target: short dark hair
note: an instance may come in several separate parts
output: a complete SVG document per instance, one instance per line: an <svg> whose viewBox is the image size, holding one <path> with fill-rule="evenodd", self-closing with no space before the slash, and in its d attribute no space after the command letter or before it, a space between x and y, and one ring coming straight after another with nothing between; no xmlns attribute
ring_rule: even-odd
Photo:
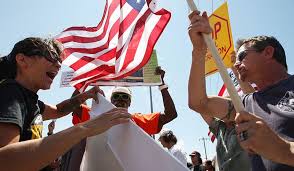
<svg viewBox="0 0 294 171"><path fill-rule="evenodd" d="M207 160L206 159L205 164L208 165L212 166L212 161L211 160Z"/></svg>
<svg viewBox="0 0 294 171"><path fill-rule="evenodd" d="M241 39L237 40L236 47L237 51L243 44L245 44L249 43L253 48L260 52L264 50L267 46L271 46L274 48L274 52L273 56L276 61L281 64L288 70L286 59L286 57L284 49L280 43L275 37L271 36L256 36L251 38L245 39Z"/></svg>
<svg viewBox="0 0 294 171"><path fill-rule="evenodd" d="M175 145L177 142L177 138L176 137L171 130L167 131L166 131L161 134L159 138L160 139L161 139L166 142L168 143L173 142Z"/></svg>
<svg viewBox="0 0 294 171"><path fill-rule="evenodd" d="M10 78L14 79L16 76L17 70L16 59L16 55L20 53L21 53L29 57L37 54L34 51L38 50L40 53L52 55L52 50L56 53L57 57L61 58L62 52L62 47L60 43L54 39L44 39L36 37L30 37L22 40L16 43L13 48L11 52L6 56L1 58L0 63L0 79L6 79Z"/></svg>

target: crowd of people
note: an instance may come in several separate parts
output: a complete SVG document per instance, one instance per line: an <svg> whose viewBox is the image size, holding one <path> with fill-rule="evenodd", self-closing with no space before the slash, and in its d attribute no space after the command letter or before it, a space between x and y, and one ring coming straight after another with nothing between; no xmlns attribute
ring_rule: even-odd
<svg viewBox="0 0 294 171"><path fill-rule="evenodd" d="M232 54L234 62L233 72L237 75L244 94L242 101L246 111L236 112L231 97L208 96L206 92L205 79L205 55L207 51L207 46L201 34L210 34L212 30L209 24L207 14L194 11L189 15L190 23L188 30L193 47L188 92L190 109L200 114L203 119L217 138L216 158L202 162L200 153L196 151L190 152L191 163L187 162L186 154L176 147L177 138L172 131L161 131L164 125L179 117L172 98L164 81L165 72L161 68L157 68L156 73L161 75L163 85L159 85L164 107L164 112L145 114L138 113L130 114L128 109L131 104L132 96L130 89L123 87L116 87L111 93L111 103L117 107L91 120L89 114L90 108L86 105L85 100L93 98L98 104L97 93L104 95L103 90L96 86L82 93L75 91L72 97L55 105L45 103L40 100L37 94L39 90L50 89L53 80L61 68L62 56L62 48L58 42L52 39L45 39L33 37L27 38L16 43L11 52L0 60L0 92L1 96L0 101L0 162L2 170L78 170L85 148L86 138L95 135L103 133L113 126L132 121L150 135L161 133L158 141L180 162L191 170L195 171L228 170L251 170L255 171L272 170L294 171L294 89L294 77L287 72L286 56L283 47L276 38L269 36L258 36L242 40L237 43L236 53ZM53 131L55 122L50 122L47 137L42 137L42 121L56 119L72 113L74 126L54 134ZM256 85L257 89L251 88L251 83Z"/></svg>

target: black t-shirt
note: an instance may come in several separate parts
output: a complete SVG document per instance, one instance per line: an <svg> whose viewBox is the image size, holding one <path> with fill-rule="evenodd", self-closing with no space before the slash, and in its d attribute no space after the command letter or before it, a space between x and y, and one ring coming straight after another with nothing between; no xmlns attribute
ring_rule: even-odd
<svg viewBox="0 0 294 171"><path fill-rule="evenodd" d="M283 80L278 83L267 88L265 90L256 92L252 94L246 95L243 100L245 107L246 111L253 113L257 115L263 119L273 131L283 138L289 141L294 142L294 76L291 76L287 79ZM252 167L252 171L266 171L264 170L273 171L293 171L294 167L289 166L282 164L277 163L266 159L258 155L252 155L251 158Z"/></svg>
<svg viewBox="0 0 294 171"><path fill-rule="evenodd" d="M43 102L38 100L38 95L35 93L25 88L18 83L14 80L8 79L10 80L4 80L0 81L0 122L5 123L9 123L16 124L20 129L20 141L23 141L33 139L41 138L42 136L43 122L42 115L41 115L44 111L45 106Z"/></svg>

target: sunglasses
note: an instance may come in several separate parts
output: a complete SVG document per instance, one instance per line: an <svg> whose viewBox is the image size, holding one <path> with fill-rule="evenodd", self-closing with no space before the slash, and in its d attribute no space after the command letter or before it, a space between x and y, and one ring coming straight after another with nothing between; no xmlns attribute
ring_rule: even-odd
<svg viewBox="0 0 294 171"><path fill-rule="evenodd" d="M244 61L244 58L249 54L247 53L252 51L259 52L257 50L253 49L247 49L249 50L244 50L237 54L237 61L242 62L243 59Z"/></svg>
<svg viewBox="0 0 294 171"><path fill-rule="evenodd" d="M62 61L58 54L54 51L42 51L38 49L35 49L31 51L26 53L25 55L30 56L41 56L45 58L47 60L52 63L58 63L56 62L62 63Z"/></svg>
<svg viewBox="0 0 294 171"><path fill-rule="evenodd" d="M122 93L116 93L118 94L113 94L112 97L113 100L120 100L118 99L126 100L130 100L130 96L128 94Z"/></svg>

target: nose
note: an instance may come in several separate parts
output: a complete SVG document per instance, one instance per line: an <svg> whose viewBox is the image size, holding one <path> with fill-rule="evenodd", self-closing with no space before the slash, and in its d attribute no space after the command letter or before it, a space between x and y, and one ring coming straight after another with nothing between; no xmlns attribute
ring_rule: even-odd
<svg viewBox="0 0 294 171"><path fill-rule="evenodd" d="M58 68L58 71L61 67L61 63L58 61L54 63L54 66Z"/></svg>
<svg viewBox="0 0 294 171"><path fill-rule="evenodd" d="M240 61L236 61L234 64L234 67L237 69L240 67L241 63Z"/></svg>

